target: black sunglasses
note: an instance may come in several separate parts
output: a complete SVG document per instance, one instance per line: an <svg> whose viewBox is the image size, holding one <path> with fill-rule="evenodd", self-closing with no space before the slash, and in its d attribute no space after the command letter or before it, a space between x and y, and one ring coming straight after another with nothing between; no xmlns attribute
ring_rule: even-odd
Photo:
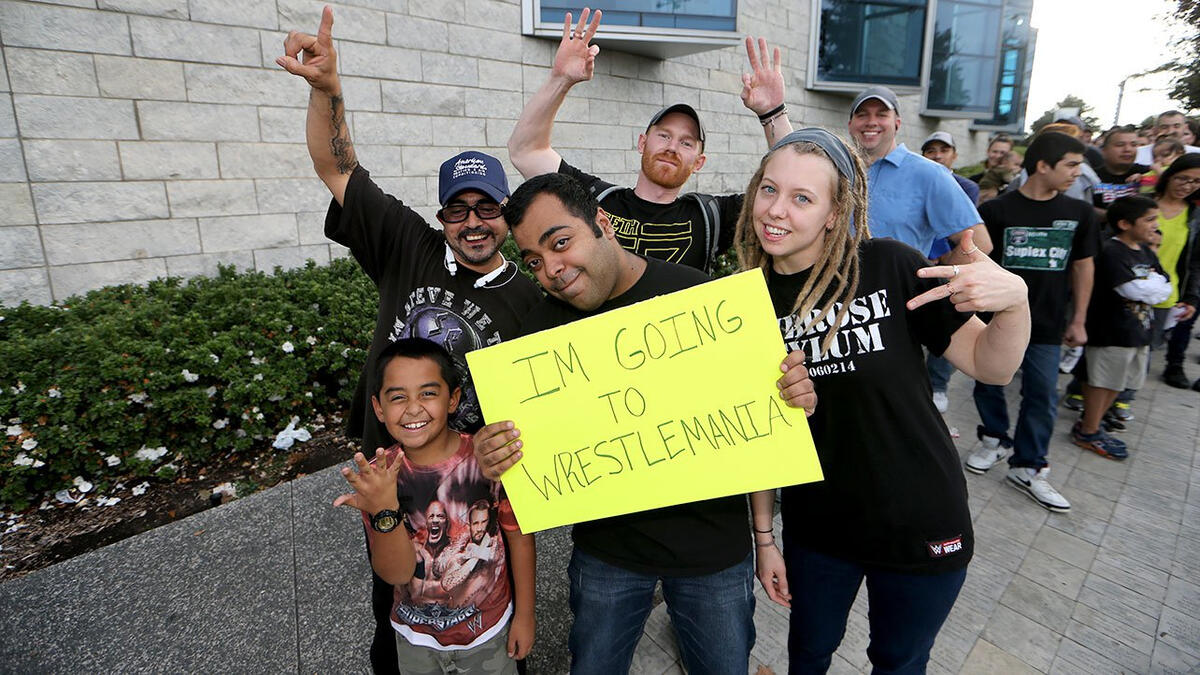
<svg viewBox="0 0 1200 675"><path fill-rule="evenodd" d="M470 212L474 211L479 219L488 220L500 217L502 213L501 205L493 201L481 201L472 206L460 203L452 204L444 207L437 212L437 217L447 223L459 223L468 219Z"/></svg>

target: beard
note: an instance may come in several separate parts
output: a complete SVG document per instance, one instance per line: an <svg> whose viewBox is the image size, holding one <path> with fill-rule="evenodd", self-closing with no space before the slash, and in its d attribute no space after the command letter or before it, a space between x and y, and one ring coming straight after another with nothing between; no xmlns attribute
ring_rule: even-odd
<svg viewBox="0 0 1200 675"><path fill-rule="evenodd" d="M654 155L643 154L641 165L642 171L651 182L661 187L669 189L676 189L682 186L689 179L692 172L691 168L683 165L679 157L673 153L659 153ZM661 158L676 162L676 166L663 165L657 162Z"/></svg>
<svg viewBox="0 0 1200 675"><path fill-rule="evenodd" d="M456 239L452 241L448 240L451 249L469 264L477 265L485 263L493 257L500 246L497 238L492 231L485 227L478 227L461 231ZM475 234L488 234L491 239L486 239L474 245L468 243L465 236Z"/></svg>

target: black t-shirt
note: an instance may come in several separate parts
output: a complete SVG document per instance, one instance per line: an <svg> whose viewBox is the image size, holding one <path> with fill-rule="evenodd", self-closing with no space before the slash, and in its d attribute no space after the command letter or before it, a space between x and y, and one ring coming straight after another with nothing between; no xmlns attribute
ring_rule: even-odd
<svg viewBox="0 0 1200 675"><path fill-rule="evenodd" d="M786 543L885 569L914 573L936 573L965 567L973 554L973 536L966 487L958 455L942 418L934 407L922 347L939 356L971 314L957 312L948 301L936 301L909 312L904 305L909 299L939 285L939 280L917 278L916 271L930 264L919 251L890 239L864 241L860 249L860 278L848 314L828 351L822 349L834 316L808 327L814 315L801 320L791 312L810 270L791 275L768 272L768 286L787 351L803 349L819 402L809 421L825 481L783 488Z"/></svg>
<svg viewBox="0 0 1200 675"><path fill-rule="evenodd" d="M347 185L342 207L332 200L326 217L325 236L347 247L380 292L376 327L351 410L347 434L362 437L364 451L371 455L375 448L393 445L385 426L378 422L371 408L368 387L376 357L388 343L404 337L424 337L442 345L455 356L465 377L458 410L449 421L455 429L472 433L484 423L474 388L466 371L465 353L517 336L522 316L541 299L541 292L510 262L500 275L476 288L475 284L484 276L458 264L456 275L449 272L445 262L446 243L443 233L430 227L418 214L378 187L363 167L356 167Z"/></svg>
<svg viewBox="0 0 1200 675"><path fill-rule="evenodd" d="M700 201L695 197L684 195L669 204L654 203L638 197L631 188L620 187L611 191L600 201L600 205L610 217L619 243L626 249L643 256L685 265L702 270L707 268L712 239L706 231L706 222ZM731 246L744 195L714 196L719 214L715 253L720 254ZM582 183L595 196L614 186L580 170L562 161L558 172L571 176Z"/></svg>
<svg viewBox="0 0 1200 675"><path fill-rule="evenodd" d="M585 552L611 564L640 573L669 576L694 576L710 574L730 567L746 558L750 550L750 534L747 499L744 495L730 496L579 523L574 526L572 534L575 545ZM550 296L531 311L521 328L524 335L551 328L703 283L709 278L695 269L647 258L647 267L641 278L627 291L590 312L584 312Z"/></svg>
<svg viewBox="0 0 1200 675"><path fill-rule="evenodd" d="M1085 202L1059 194L1049 200L1039 201L1030 199L1018 190L1012 190L980 205L979 210L994 245L991 257L1003 267L1022 277L1028 286L1032 320L1031 343L1059 345L1066 327L1068 300L1071 292L1070 267L1072 262L1096 256L1099 240L1094 210Z"/></svg>
<svg viewBox="0 0 1200 675"><path fill-rule="evenodd" d="M1105 209L1114 201L1121 197L1138 195L1140 186L1137 182L1132 183L1128 182L1130 176L1146 173L1150 168L1139 164L1132 164L1125 172L1113 173L1103 164L1094 168L1100 180L1099 184L1095 186L1093 196L1093 205L1098 208Z"/></svg>
<svg viewBox="0 0 1200 675"><path fill-rule="evenodd" d="M1132 280L1147 278L1152 271L1166 276L1155 253L1145 246L1139 249L1132 249L1116 238L1111 238L1104 243L1096 261L1095 284L1088 310L1086 328L1090 346L1142 347L1150 344L1150 328L1152 309L1150 305L1123 297L1113 289Z"/></svg>

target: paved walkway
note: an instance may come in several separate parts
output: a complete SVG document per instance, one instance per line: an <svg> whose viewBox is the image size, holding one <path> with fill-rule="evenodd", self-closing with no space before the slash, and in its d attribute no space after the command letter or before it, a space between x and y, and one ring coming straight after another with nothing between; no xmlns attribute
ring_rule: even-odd
<svg viewBox="0 0 1200 675"><path fill-rule="evenodd" d="M1200 673L1200 457L1196 452L1200 411L1200 393L1173 390L1151 380L1133 407L1138 417L1125 435L1133 456L1122 464L1081 452L1066 439L1074 414L1061 414L1051 448L1052 480L1074 505L1070 515L1050 514L1004 483L1002 469L968 479L978 549L961 596L935 646L930 671L937 673ZM157 672L366 672L368 578L356 514L328 506L341 481L335 470L326 470L0 585L0 672L152 671ZM539 537L539 643L530 663L533 673L565 671L565 636L570 617L565 608L566 536L560 531ZM652 614L636 656L635 673L682 673L663 605ZM762 665L786 673L786 615L760 594L756 620L758 636L750 672ZM868 671L866 599L860 594L832 670L839 674ZM963 433L957 444L963 456L977 444L969 379L954 376L948 423Z"/></svg>

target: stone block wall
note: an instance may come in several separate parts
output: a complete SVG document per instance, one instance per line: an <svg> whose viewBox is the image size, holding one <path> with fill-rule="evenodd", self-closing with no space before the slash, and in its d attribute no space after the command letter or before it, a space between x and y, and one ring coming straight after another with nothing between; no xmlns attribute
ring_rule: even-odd
<svg viewBox="0 0 1200 675"><path fill-rule="evenodd" d="M220 262L264 271L347 255L322 235L328 192L313 174L303 141L308 84L275 66L287 30L315 32L323 3L310 0L0 0L0 304L55 302L106 284L213 273ZM359 159L382 185L434 221L438 164L461 149L480 148L506 161L514 187L520 178L507 162L506 141L524 102L545 79L557 42L520 35L520 0L350 0L332 6L349 122ZM701 111L708 133L708 163L684 190L727 192L742 190L764 149L761 129L739 100L745 52L738 46L663 61L602 49L593 82L577 86L563 107L554 134L555 147L573 164L613 181L631 184L640 161L633 147L649 116L667 102L686 101ZM805 90L810 1L739 0L739 28L784 47L790 112L794 123L824 125L844 135L850 97ZM982 155L983 134L968 134L965 122L919 117L914 97L902 101L902 139L914 148L933 127L955 132L964 163Z"/></svg>

